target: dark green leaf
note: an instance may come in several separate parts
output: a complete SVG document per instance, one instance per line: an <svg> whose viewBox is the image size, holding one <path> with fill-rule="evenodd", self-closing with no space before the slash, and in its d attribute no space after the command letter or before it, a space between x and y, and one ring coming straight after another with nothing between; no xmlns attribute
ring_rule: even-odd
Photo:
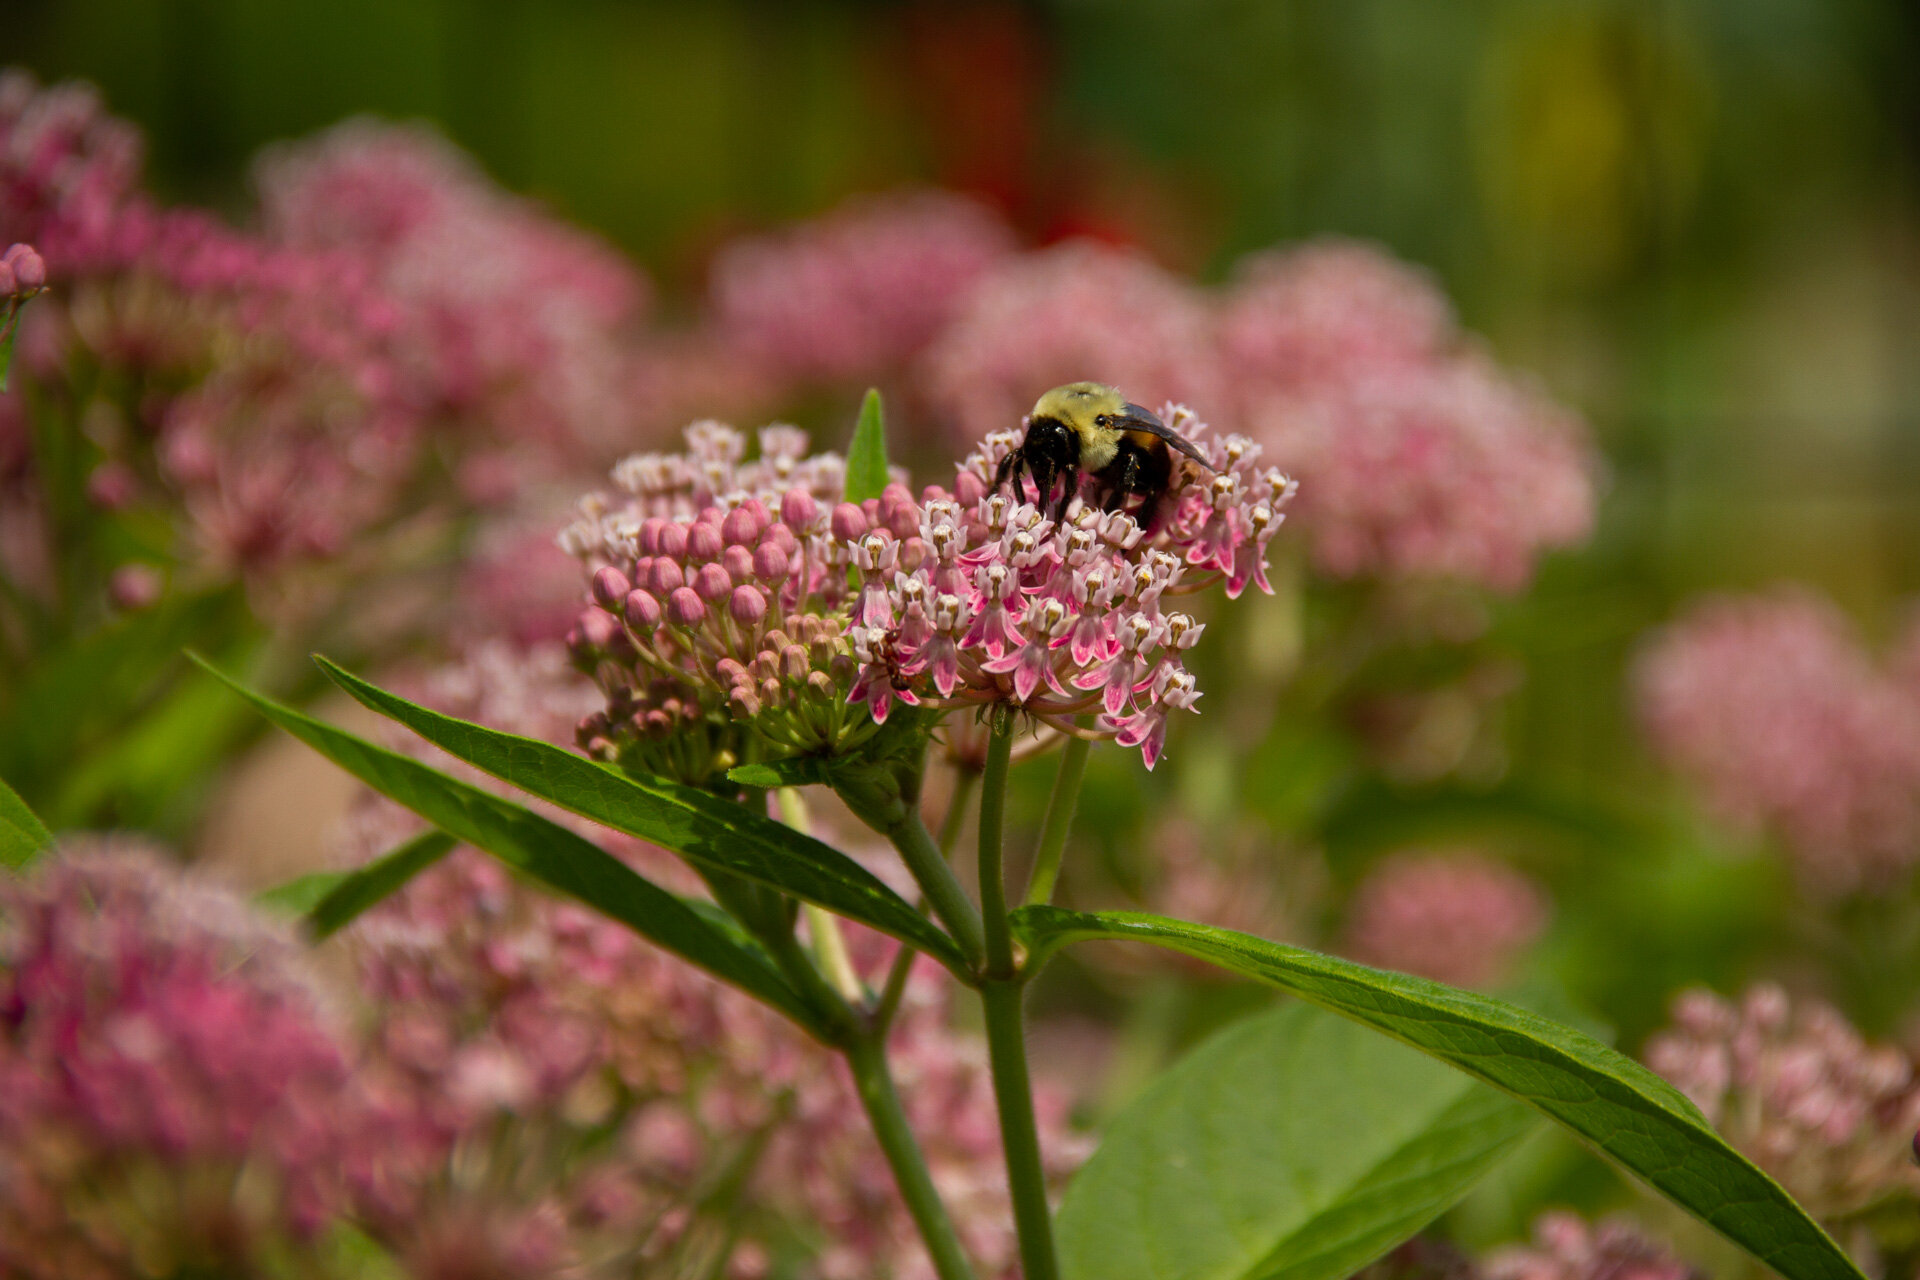
<svg viewBox="0 0 1920 1280"><path fill-rule="evenodd" d="M1791 1280L1862 1280L1862 1273L1807 1213L1773 1180L1726 1144L1687 1099L1650 1070L1584 1034L1501 1001L1410 976L1387 972L1231 931L1139 913L1078 913L1050 907L1029 907L1015 914L1016 927L1037 960L1065 943L1091 939L1131 939L1171 948L1286 990L1339 1014L1358 1020L1510 1093L1558 1122Z"/></svg>
<svg viewBox="0 0 1920 1280"><path fill-rule="evenodd" d="M1233 1026L1186 1056L1108 1126L1098 1150L1072 1181L1056 1218L1063 1275L1071 1280L1342 1280L1436 1218L1540 1122L1526 1106L1350 1021L1303 1004L1291 1003Z"/></svg>
<svg viewBox="0 0 1920 1280"><path fill-rule="evenodd" d="M865 395L848 451L846 475L846 500L856 504L879 496L888 483L888 467L881 396L878 390L870 388Z"/></svg>
<svg viewBox="0 0 1920 1280"><path fill-rule="evenodd" d="M679 853L690 861L770 886L906 941L964 975L965 961L953 941L871 873L835 849L711 793L660 779L637 779L548 743L502 732L434 712L375 687L322 658L316 659L326 674L362 704L401 723L455 757L558 806Z"/></svg>
<svg viewBox="0 0 1920 1280"><path fill-rule="evenodd" d="M4 330L0 330L0 393L4 393L8 387L10 371L19 325L15 317L9 316Z"/></svg>
<svg viewBox="0 0 1920 1280"><path fill-rule="evenodd" d="M49 830L10 786L0 779L0 864L16 869L24 867L41 852L51 847L53 838Z"/></svg>
<svg viewBox="0 0 1920 1280"><path fill-rule="evenodd" d="M415 876L443 858L455 845L454 839L442 831L427 831L407 841L389 853L351 873L307 913L307 923L316 941L326 939L364 912L400 889Z"/></svg>
<svg viewBox="0 0 1920 1280"><path fill-rule="evenodd" d="M759 950L742 945L738 937L715 927L706 916L641 876L623 862L573 832L519 806L254 693L196 657L201 666L256 706L267 718L379 792L422 815L447 834L479 848L551 888L578 899L625 924L657 944L772 1005L817 1033L820 1024L816 1015Z"/></svg>

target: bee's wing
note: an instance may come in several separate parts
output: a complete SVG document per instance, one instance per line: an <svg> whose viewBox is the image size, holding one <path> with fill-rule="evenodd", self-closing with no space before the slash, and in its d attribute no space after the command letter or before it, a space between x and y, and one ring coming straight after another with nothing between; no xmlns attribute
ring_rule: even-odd
<svg viewBox="0 0 1920 1280"><path fill-rule="evenodd" d="M1190 442L1167 426L1152 412L1137 404L1127 402L1123 411L1125 416L1118 425L1125 430L1145 432L1160 438L1198 463L1209 472L1214 470L1209 460Z"/></svg>

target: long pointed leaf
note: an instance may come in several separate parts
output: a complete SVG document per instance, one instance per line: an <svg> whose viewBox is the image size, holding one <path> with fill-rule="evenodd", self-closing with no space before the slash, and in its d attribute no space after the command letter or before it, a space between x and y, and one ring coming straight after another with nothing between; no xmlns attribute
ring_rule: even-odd
<svg viewBox="0 0 1920 1280"><path fill-rule="evenodd" d="M1062 1275L1075 1280L1343 1280L1445 1211L1543 1120L1509 1097L1347 1020L1296 1001L1229 1027L1182 1059L1108 1125L1096 1153L1071 1181L1057 1217Z"/></svg>
<svg viewBox="0 0 1920 1280"><path fill-rule="evenodd" d="M749 948L694 909L583 837L529 810L257 694L195 656L201 666L259 709L267 718L379 792L417 812L446 833L487 852L542 883L617 919L657 944L788 1014L816 1034L820 1019L759 950Z"/></svg>
<svg viewBox="0 0 1920 1280"><path fill-rule="evenodd" d="M1495 999L1226 930L1140 913L1082 913L1047 907L1028 907L1015 914L1016 929L1037 960L1066 943L1095 939L1136 940L1170 948L1272 985L1379 1030L1493 1085L1542 1111L1790 1280L1863 1280L1859 1269L1808 1214L1773 1180L1724 1142L1691 1102L1650 1070L1584 1034Z"/></svg>
<svg viewBox="0 0 1920 1280"><path fill-rule="evenodd" d="M403 887L415 876L433 865L454 848L456 841L444 832L432 829L414 837L383 856L351 873L320 900L306 915L307 925L316 941L324 940Z"/></svg>
<svg viewBox="0 0 1920 1280"><path fill-rule="evenodd" d="M877 389L870 388L865 394L848 450L845 493L847 502L858 503L879 496L888 484L888 467L881 396Z"/></svg>
<svg viewBox="0 0 1920 1280"><path fill-rule="evenodd" d="M771 886L907 942L965 976L966 964L954 942L870 872L832 847L710 793L660 779L639 780L546 742L506 733L437 713L373 686L323 658L315 658L326 674L363 705L395 720L453 756L560 807L672 850L692 861Z"/></svg>
<svg viewBox="0 0 1920 1280"><path fill-rule="evenodd" d="M0 865L20 869L53 844L52 834L24 801L4 780L0 778Z"/></svg>

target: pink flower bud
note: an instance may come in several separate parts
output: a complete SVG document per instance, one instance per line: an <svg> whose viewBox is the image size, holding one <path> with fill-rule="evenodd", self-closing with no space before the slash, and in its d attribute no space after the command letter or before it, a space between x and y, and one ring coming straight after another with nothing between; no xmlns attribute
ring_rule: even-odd
<svg viewBox="0 0 1920 1280"><path fill-rule="evenodd" d="M662 610L657 598L645 590L635 589L627 594L624 601L624 616L629 626L644 635L658 627L662 617Z"/></svg>
<svg viewBox="0 0 1920 1280"><path fill-rule="evenodd" d="M161 573L151 565L127 564L115 569L110 576L108 588L110 599L117 608L128 611L146 609L159 598L164 587Z"/></svg>
<svg viewBox="0 0 1920 1280"><path fill-rule="evenodd" d="M8 249L0 261L10 269L18 288L27 291L37 290L46 284L46 271L44 260L32 246L25 244L15 244Z"/></svg>
<svg viewBox="0 0 1920 1280"><path fill-rule="evenodd" d="M752 555L752 576L771 585L776 585L786 580L790 570L789 554L764 540Z"/></svg>
<svg viewBox="0 0 1920 1280"><path fill-rule="evenodd" d="M662 554L661 539L663 531L671 522L662 517L650 517L642 523L638 537L638 545L643 554L650 556Z"/></svg>
<svg viewBox="0 0 1920 1280"><path fill-rule="evenodd" d="M685 576L679 564L675 560L662 556L653 560L646 585L656 596L666 597L685 583Z"/></svg>
<svg viewBox="0 0 1920 1280"><path fill-rule="evenodd" d="M107 461L96 467L87 479L87 497L95 505L107 510L117 510L132 500L138 488L138 479L132 469L122 463Z"/></svg>
<svg viewBox="0 0 1920 1280"><path fill-rule="evenodd" d="M987 486L980 477L969 471L962 472L957 476L954 487L954 497L963 507L971 509L987 494Z"/></svg>
<svg viewBox="0 0 1920 1280"><path fill-rule="evenodd" d="M5 261L0 261L0 297L11 297L19 290L11 267Z"/></svg>
<svg viewBox="0 0 1920 1280"><path fill-rule="evenodd" d="M726 657L719 660L715 665L715 674L719 682L732 686L740 683L747 678L747 669L737 658Z"/></svg>
<svg viewBox="0 0 1920 1280"><path fill-rule="evenodd" d="M881 522L898 538L905 538L917 531L919 523L919 513L914 504L910 492L905 486L896 483L887 485L880 499Z"/></svg>
<svg viewBox="0 0 1920 1280"><path fill-rule="evenodd" d="M750 499L727 514L722 523L723 540L730 545L750 544L755 541L771 522L765 507L756 499Z"/></svg>
<svg viewBox="0 0 1920 1280"><path fill-rule="evenodd" d="M614 619L602 610L595 608L583 611L578 618L577 627L585 643L597 649L605 649L619 632Z"/></svg>
<svg viewBox="0 0 1920 1280"><path fill-rule="evenodd" d="M754 575L754 552L746 545L734 544L725 548L720 563L737 583Z"/></svg>
<svg viewBox="0 0 1920 1280"><path fill-rule="evenodd" d="M718 564L711 563L702 566L695 576L693 582L693 589L701 599L711 604L717 604L726 599L733 590L734 584L726 570Z"/></svg>
<svg viewBox="0 0 1920 1280"><path fill-rule="evenodd" d="M668 600L666 612L669 620L677 626L689 628L701 625L707 617L707 608L700 596L692 588L682 587L672 592Z"/></svg>
<svg viewBox="0 0 1920 1280"><path fill-rule="evenodd" d="M591 587L592 597L601 607L610 611L619 610L626 596L634 588L624 572L614 566L607 566L598 570L593 577Z"/></svg>
<svg viewBox="0 0 1920 1280"><path fill-rule="evenodd" d="M850 503L843 503L836 506L832 514L830 527L833 537L842 541L856 541L865 535L869 527L867 518L860 508Z"/></svg>
<svg viewBox="0 0 1920 1280"><path fill-rule="evenodd" d="M690 527L687 534L687 558L691 563L704 564L717 560L722 553L724 542L719 525L700 520Z"/></svg>
<svg viewBox="0 0 1920 1280"><path fill-rule="evenodd" d="M761 544L775 546L785 557L790 558L798 548L799 542L792 529L782 522L771 526L762 537Z"/></svg>
<svg viewBox="0 0 1920 1280"><path fill-rule="evenodd" d="M748 627L757 626L765 617L768 611L767 599L758 588L748 585L743 585L734 589L728 601L729 614L737 624Z"/></svg>
<svg viewBox="0 0 1920 1280"><path fill-rule="evenodd" d="M686 557L688 541L688 527L677 522L669 522L660 529L658 535L658 554L676 560L682 560Z"/></svg>
<svg viewBox="0 0 1920 1280"><path fill-rule="evenodd" d="M782 523L795 529L805 529L811 526L818 513L818 505L812 494L803 488L795 487L787 491L781 498L780 513Z"/></svg>

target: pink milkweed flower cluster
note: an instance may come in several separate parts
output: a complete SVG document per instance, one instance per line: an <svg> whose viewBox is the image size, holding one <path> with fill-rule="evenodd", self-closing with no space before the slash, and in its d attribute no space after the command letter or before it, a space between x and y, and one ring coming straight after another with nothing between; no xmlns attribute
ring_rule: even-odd
<svg viewBox="0 0 1920 1280"><path fill-rule="evenodd" d="M1011 703L1044 726L1140 748L1149 769L1162 751L1169 715L1193 709L1201 693L1181 656L1198 641L1206 625L1170 606L1179 597L1222 582L1230 599L1252 584L1267 592L1266 546L1279 529L1296 484L1277 469L1258 467L1261 447L1241 435L1211 435L1186 407L1168 405L1161 418L1206 454L1211 476L1182 459L1162 510L1142 513L1151 530L1124 511L1103 512L1075 498L1060 521L1051 520L1025 495L991 490L999 464L1021 440L1014 432L994 433L962 463L951 491L931 486L916 503L902 486L881 497L878 522L849 507L834 512L833 531L861 579L848 632L860 672L849 694L882 722L895 702L945 709Z"/></svg>
<svg viewBox="0 0 1920 1280"><path fill-rule="evenodd" d="M356 118L303 142L275 147L255 166L264 230L271 240L296 250L347 254L366 265L384 298L397 310L395 363L434 415L485 423L501 434L559 450L606 450L628 435L624 393L628 371L620 334L644 311L648 283L609 247L498 188L463 154L430 129Z"/></svg>
<svg viewBox="0 0 1920 1280"><path fill-rule="evenodd" d="M845 462L836 454L809 455L805 432L774 425L759 432L757 456L749 462L744 434L709 420L687 428L685 453L632 455L616 465L612 477L625 498L588 497L560 542L590 570L593 602L568 637L577 662L607 693L608 707L580 724L579 744L599 759L641 758L654 771L694 780L703 776L718 752L738 749L727 726L750 724L782 754L848 750L873 732L871 724L846 713L843 693L853 671L838 609L846 598L850 552L836 532L846 521L830 505L845 491Z"/></svg>
<svg viewBox="0 0 1920 1280"><path fill-rule="evenodd" d="M1075 240L1045 250L1010 258L980 282L966 305L925 351L916 371L916 384L931 408L951 429L950 440L975 441L1020 419L1040 389L1086 378L1125 388L1140 403L1220 404L1225 399L1210 310L1205 295L1138 253Z"/></svg>
<svg viewBox="0 0 1920 1280"><path fill-rule="evenodd" d="M839 1059L774 1013L583 907L544 895L471 850L459 849L355 924L345 936L372 1017L364 1076L403 1103L389 1143L389 1178L361 1210L371 1229L419 1274L448 1274L432 1264L475 1254L500 1260L519 1223L542 1248L536 1269L588 1275L631 1274L636 1260L670 1272L694 1259L711 1268L730 1226L749 1224L725 1262L724 1275L760 1280L807 1222L823 1234L798 1274L828 1280L928 1276L925 1254ZM979 1037L951 1027L950 987L935 964L914 969L889 1038L903 1101L961 1235L988 1275L1012 1277L1018 1267L989 1075ZM549 741L566 736L582 699L557 646L518 652L494 644L431 676L422 700L448 713ZM1086 1153L1067 1127L1065 1094L1042 1078L1037 1096L1050 1172L1062 1179ZM369 798L348 835L355 861L382 853L412 820L388 802ZM677 891L697 892L697 882L659 849L616 840L608 846ZM847 938L856 967L877 987L893 958L894 943L854 927ZM731 1168L744 1197L707 1221L689 1191ZM525 1139L511 1177L475 1176L502 1153L495 1138L504 1123ZM603 844L611 834L577 818L561 817ZM612 1132L613 1141L583 1145L588 1132Z"/></svg>
<svg viewBox="0 0 1920 1280"><path fill-rule="evenodd" d="M257 227L235 230L202 210L161 207L140 188L138 133L105 115L92 91L65 85L43 90L24 72L8 72L0 86L0 237L33 241L44 255L58 305L31 319L22 356L50 411L85 420L108 454L94 491L115 505L154 500L179 504L199 556L256 578L288 565L346 555L401 520L403 498L419 495L442 459L451 464L462 491L432 494L434 511L498 501L522 475L605 450L631 421L632 356L624 331L647 295L643 279L606 248L489 186L477 170L423 131L353 122L317 141L272 153L260 166L262 213ZM113 374L102 386L127 388L110 399L72 370L90 365Z"/></svg>
<svg viewBox="0 0 1920 1280"><path fill-rule="evenodd" d="M239 897L189 877L145 846L106 842L49 856L36 870L0 883L0 1273L28 1277L174 1273L194 1269L254 1273L289 1247L304 1247L350 1200L346 1171L373 1136L351 1090L349 1052L339 1019L326 1007L292 939L267 925Z"/></svg>
<svg viewBox="0 0 1920 1280"><path fill-rule="evenodd" d="M1537 390L1512 378L1464 340L1443 297L1427 277L1360 243L1326 241L1246 259L1218 318L1220 355L1248 429L1308 486L1301 510L1317 567L1328 576L1443 577L1509 591L1525 585L1541 552L1582 542L1593 530L1597 466L1579 422Z"/></svg>
<svg viewBox="0 0 1920 1280"><path fill-rule="evenodd" d="M991 210L961 195L939 191L903 191L852 200L821 217L770 235L732 241L715 257L710 276L710 302L718 329L743 355L769 363L791 378L815 381L872 380L903 366L946 325L984 274L1014 250L1012 231Z"/></svg>
<svg viewBox="0 0 1920 1280"><path fill-rule="evenodd" d="M1730 1142L1772 1175L1815 1215L1833 1224L1887 1203L1920 1204L1920 1172L1912 1158L1913 1135L1920 1124L1920 1081L1910 1056L1896 1048L1867 1042L1836 1009L1814 999L1791 999L1780 987L1762 983L1734 1003L1701 988L1685 992L1673 1002L1670 1025L1648 1041L1643 1056L1648 1065L1690 1097Z"/></svg>
<svg viewBox="0 0 1920 1280"><path fill-rule="evenodd" d="M1666 1246L1652 1239L1632 1220L1622 1217L1590 1223L1570 1212L1549 1212L1535 1221L1532 1244L1506 1247L1489 1255L1481 1269L1487 1280L1699 1280L1703 1272L1676 1257Z"/></svg>
<svg viewBox="0 0 1920 1280"><path fill-rule="evenodd" d="M1486 986L1508 975L1519 956L1544 933L1550 904L1541 888L1529 878L1501 862L1477 853L1459 851L1443 853L1398 853L1380 862L1358 887L1349 906L1345 950L1366 964L1413 973L1458 986Z"/></svg>
<svg viewBox="0 0 1920 1280"><path fill-rule="evenodd" d="M1786 588L1764 596L1709 598L1655 636L1641 655L1633 676L1640 719L1656 752L1701 791L1719 815L1746 826L1767 828L1781 836L1805 882L1823 891L1884 890L1902 881L1920 857L1920 698L1901 681L1877 668L1838 609L1804 591Z"/></svg>

